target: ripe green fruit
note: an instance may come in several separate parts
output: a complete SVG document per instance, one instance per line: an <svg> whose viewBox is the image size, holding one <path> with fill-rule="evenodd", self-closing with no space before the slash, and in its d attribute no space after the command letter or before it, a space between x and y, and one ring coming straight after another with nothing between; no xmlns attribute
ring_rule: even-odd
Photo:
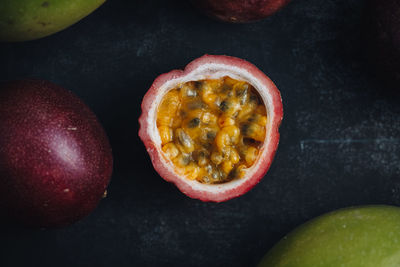
<svg viewBox="0 0 400 267"><path fill-rule="evenodd" d="M0 41L23 41L36 39L50 35L64 29L80 20L89 14L101 5L106 0L0 0Z"/></svg>
<svg viewBox="0 0 400 267"><path fill-rule="evenodd" d="M333 267L341 266L344 267L396 267L400 266L400 208L391 206L366 206L362 207L354 207L335 211L324 215L314 219L297 228L282 239L273 249L269 251L261 262L259 267Z"/></svg>

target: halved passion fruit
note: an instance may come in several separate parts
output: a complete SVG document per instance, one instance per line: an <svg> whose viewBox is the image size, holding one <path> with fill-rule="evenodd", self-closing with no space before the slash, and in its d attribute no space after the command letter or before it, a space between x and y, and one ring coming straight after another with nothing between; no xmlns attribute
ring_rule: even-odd
<svg viewBox="0 0 400 267"><path fill-rule="evenodd" d="M183 71L175 70L159 76L144 97L142 104L142 114L139 120L141 126L139 135L146 147L156 171L166 180L174 183L187 196L207 201L221 202L244 194L260 181L270 166L279 142L279 134L278 130L283 114L281 97L279 91L270 79L256 67L247 61L235 57L206 55L191 62Z"/></svg>

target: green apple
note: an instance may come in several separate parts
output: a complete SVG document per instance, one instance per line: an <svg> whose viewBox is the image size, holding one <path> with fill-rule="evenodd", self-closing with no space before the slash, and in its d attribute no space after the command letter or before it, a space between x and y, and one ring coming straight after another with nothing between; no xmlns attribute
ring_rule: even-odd
<svg viewBox="0 0 400 267"><path fill-rule="evenodd" d="M106 0L0 0L0 41L23 41L36 39L50 35L64 29L80 20L89 14L101 5Z"/></svg>
<svg viewBox="0 0 400 267"><path fill-rule="evenodd" d="M343 209L329 213L314 219L297 228L286 236L268 252L260 263L259 267L380 267L400 267L400 208L391 206L363 206Z"/></svg>

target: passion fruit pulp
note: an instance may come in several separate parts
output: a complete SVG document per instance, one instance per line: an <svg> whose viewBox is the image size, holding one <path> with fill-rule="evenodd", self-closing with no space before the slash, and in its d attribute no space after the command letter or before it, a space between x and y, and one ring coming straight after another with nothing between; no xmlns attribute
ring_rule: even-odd
<svg viewBox="0 0 400 267"><path fill-rule="evenodd" d="M196 180L202 183L211 184L223 183L244 176L246 169L252 166L264 141L267 121L267 116L265 107L254 88L247 83L236 80L227 76L220 79L204 80L193 82L187 82L168 92L162 100L157 112L157 125L161 139L163 151L168 159L172 161L178 172L190 179Z"/></svg>
<svg viewBox="0 0 400 267"><path fill-rule="evenodd" d="M90 213L97 205L104 194L110 179L112 170L112 153L106 134L92 111L79 99L73 94L50 82L38 80L25 80L6 83L0 86L0 207L2 214L6 214L11 220L30 226L47 227L62 226L74 222Z"/></svg>
<svg viewBox="0 0 400 267"><path fill-rule="evenodd" d="M290 2L290 0L217 0L219 1L211 0L191 0L193 4L204 12L208 15L219 20L227 22L238 23L242 23L260 20L269 16L273 14L282 8Z"/></svg>
<svg viewBox="0 0 400 267"><path fill-rule="evenodd" d="M259 182L270 166L279 141L278 129L283 115L280 94L276 87L269 78L253 65L241 59L225 56L213 56L207 55L193 61L182 71L176 70L158 77L144 97L142 105L142 114L139 120L141 126L139 134L152 158L153 165L157 171L165 180L175 183L181 191L190 197L208 201L224 201L243 194Z"/></svg>

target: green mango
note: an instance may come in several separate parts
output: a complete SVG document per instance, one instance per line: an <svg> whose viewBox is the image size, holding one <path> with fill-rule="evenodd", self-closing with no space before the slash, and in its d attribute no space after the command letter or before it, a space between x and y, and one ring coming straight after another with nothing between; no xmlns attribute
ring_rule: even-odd
<svg viewBox="0 0 400 267"><path fill-rule="evenodd" d="M272 248L265 256L258 267L381 267L400 267L400 208L391 206L362 206L338 210L318 217L302 225L287 235Z"/></svg>
<svg viewBox="0 0 400 267"><path fill-rule="evenodd" d="M23 41L36 39L47 36L62 30L75 23L89 14L106 1L104 0L0 0L0 41Z"/></svg>

